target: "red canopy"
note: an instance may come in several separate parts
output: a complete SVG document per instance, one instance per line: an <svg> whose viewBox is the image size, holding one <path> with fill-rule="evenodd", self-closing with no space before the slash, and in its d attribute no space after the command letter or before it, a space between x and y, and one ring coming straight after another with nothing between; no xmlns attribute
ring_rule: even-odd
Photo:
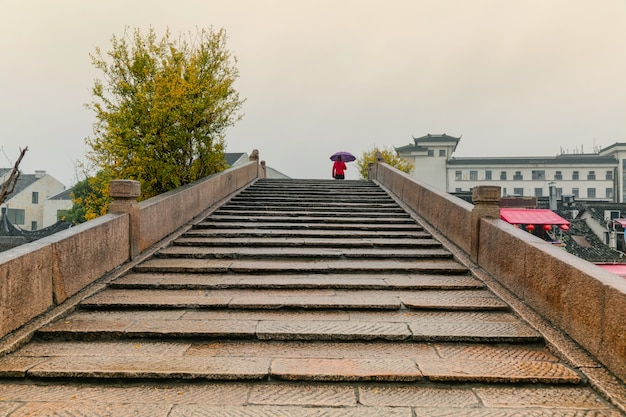
<svg viewBox="0 0 626 417"><path fill-rule="evenodd" d="M619 219L614 219L611 221L615 224L619 224L618 225L622 226L622 228L626 229L626 219L621 219L621 218Z"/></svg>
<svg viewBox="0 0 626 417"><path fill-rule="evenodd" d="M570 225L570 222L569 222L552 211L548 209L528 209L506 208L501 208L500 213L501 219L511 224L558 225Z"/></svg>

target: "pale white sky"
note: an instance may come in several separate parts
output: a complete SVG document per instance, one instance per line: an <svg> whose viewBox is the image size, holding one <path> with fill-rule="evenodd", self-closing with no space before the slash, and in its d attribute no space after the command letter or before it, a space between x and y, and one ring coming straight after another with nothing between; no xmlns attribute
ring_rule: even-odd
<svg viewBox="0 0 626 417"><path fill-rule="evenodd" d="M243 120L227 133L228 152L250 152L256 147L268 165L294 178L330 178L331 164L328 157L339 149L359 155L374 146L402 146L427 133L463 135L455 156L510 156L557 155L562 149L592 151L594 147L626 141L626 0L177 0L0 0L0 167L10 167L19 155L19 148L29 146L21 167L26 174L42 168L68 186L76 181L75 163L85 155L84 138L90 135L94 117L83 105L91 100L92 81L98 76L88 56L98 46L108 51L112 34L121 36L125 26L147 28L152 25L160 35L168 27L174 33L193 31L198 27L226 28L229 48L237 57L240 76L236 86L245 102ZM354 164L350 165L346 178L357 178Z"/></svg>

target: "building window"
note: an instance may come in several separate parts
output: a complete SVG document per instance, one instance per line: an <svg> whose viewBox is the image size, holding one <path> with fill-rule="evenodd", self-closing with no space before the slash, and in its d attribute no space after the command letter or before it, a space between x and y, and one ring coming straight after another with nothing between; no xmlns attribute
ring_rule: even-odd
<svg viewBox="0 0 626 417"><path fill-rule="evenodd" d="M434 150L430 149L427 152L427 156L432 157L434 156Z"/></svg>
<svg viewBox="0 0 626 417"><path fill-rule="evenodd" d="M478 177L478 172L475 170L470 170L470 180L473 181L477 181Z"/></svg>
<svg viewBox="0 0 626 417"><path fill-rule="evenodd" d="M532 173L532 180L545 180L545 170L533 170Z"/></svg>
<svg viewBox="0 0 626 417"><path fill-rule="evenodd" d="M556 171L554 178L556 180L561 180L563 179L562 172L560 171Z"/></svg>
<svg viewBox="0 0 626 417"><path fill-rule="evenodd" d="M507 172L505 171L501 171L500 176L500 180L507 180Z"/></svg>
<svg viewBox="0 0 626 417"><path fill-rule="evenodd" d="M502 189L502 195L505 196L507 195L507 188L505 187L503 188Z"/></svg>
<svg viewBox="0 0 626 417"><path fill-rule="evenodd" d="M579 188L572 188L572 194L573 194L575 198L579 198L579 193L580 195Z"/></svg>
<svg viewBox="0 0 626 417"><path fill-rule="evenodd" d="M488 180L492 180L492 171L490 170L486 170L485 173L485 179Z"/></svg>
<svg viewBox="0 0 626 417"><path fill-rule="evenodd" d="M596 198L596 189L594 188L588 188L587 191L587 198Z"/></svg>
<svg viewBox="0 0 626 417"><path fill-rule="evenodd" d="M515 171L515 174L513 178L515 180L523 180L523 176L521 172L522 171Z"/></svg>
<svg viewBox="0 0 626 417"><path fill-rule="evenodd" d="M37 221L32 221L31 224L31 231L36 231L37 229Z"/></svg>
<svg viewBox="0 0 626 417"><path fill-rule="evenodd" d="M439 156L441 157L445 157L446 155L446 150L444 149L440 149L439 152Z"/></svg>
<svg viewBox="0 0 626 417"><path fill-rule="evenodd" d="M462 179L462 171L455 171L455 180L457 181L461 181Z"/></svg>
<svg viewBox="0 0 626 417"><path fill-rule="evenodd" d="M587 180L595 180L596 178L595 171L589 171L588 175L587 176Z"/></svg>
<svg viewBox="0 0 626 417"><path fill-rule="evenodd" d="M456 187L455 190L456 193L458 193L462 192L462 188L458 187Z"/></svg>
<svg viewBox="0 0 626 417"><path fill-rule="evenodd" d="M517 196L523 196L524 192L523 193L523 188L514 188L514 195Z"/></svg>
<svg viewBox="0 0 626 417"><path fill-rule="evenodd" d="M613 198L613 189L611 188L606 188L606 198L611 199Z"/></svg>
<svg viewBox="0 0 626 417"><path fill-rule="evenodd" d="M606 180L613 180L613 171L611 170L607 170L606 173Z"/></svg>
<svg viewBox="0 0 626 417"><path fill-rule="evenodd" d="M7 217L9 221L10 222L15 225L24 225L25 221L25 210L23 209L9 209L11 208L7 209Z"/></svg>
<svg viewBox="0 0 626 417"><path fill-rule="evenodd" d="M562 188L556 188L556 197L559 198L562 196L563 190Z"/></svg>
<svg viewBox="0 0 626 417"><path fill-rule="evenodd" d="M572 178L572 180L579 180L579 172L577 171L573 171Z"/></svg>
<svg viewBox="0 0 626 417"><path fill-rule="evenodd" d="M38 204L38 192L32 192L32 203L34 204Z"/></svg>
<svg viewBox="0 0 626 417"><path fill-rule="evenodd" d="M543 195L543 188L539 188L539 187L534 189L534 193L536 197L542 197Z"/></svg>

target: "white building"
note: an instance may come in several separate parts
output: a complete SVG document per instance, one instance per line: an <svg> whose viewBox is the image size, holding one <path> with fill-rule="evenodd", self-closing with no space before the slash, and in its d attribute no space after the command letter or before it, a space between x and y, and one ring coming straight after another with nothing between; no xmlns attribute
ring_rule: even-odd
<svg viewBox="0 0 626 417"><path fill-rule="evenodd" d="M400 157L413 163L416 167L412 175L418 179L450 193L468 192L477 185L492 185L501 187L503 196L548 196L550 184L554 185L558 197L562 195L573 195L576 200L600 200L614 202L626 202L626 143L617 143L592 154L563 154L553 157L465 157L457 158L452 155L461 138L445 135L428 135L414 139L414 144L396 148Z"/></svg>
<svg viewBox="0 0 626 417"><path fill-rule="evenodd" d="M49 175L44 171L35 171L35 174L21 174L15 185L14 191L8 195L3 204L7 209L7 217L10 222L24 230L37 230L52 225L57 221L56 217L57 211L70 209L72 205L71 199L55 200L53 202L49 199L65 191L65 186L53 177ZM8 180L11 169L0 169L0 187Z"/></svg>

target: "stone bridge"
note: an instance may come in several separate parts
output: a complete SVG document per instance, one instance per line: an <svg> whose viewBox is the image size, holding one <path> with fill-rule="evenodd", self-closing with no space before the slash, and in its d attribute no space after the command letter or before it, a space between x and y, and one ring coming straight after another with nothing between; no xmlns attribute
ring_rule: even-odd
<svg viewBox="0 0 626 417"><path fill-rule="evenodd" d="M499 220L499 188L478 187L472 205L422 184L381 162L371 166L369 181L301 180L263 179L263 165L254 160L247 164L138 204L138 184L131 181L114 182L110 192L116 198L109 215L0 254L0 416L329 416L617 416L626 414L626 281Z"/></svg>

